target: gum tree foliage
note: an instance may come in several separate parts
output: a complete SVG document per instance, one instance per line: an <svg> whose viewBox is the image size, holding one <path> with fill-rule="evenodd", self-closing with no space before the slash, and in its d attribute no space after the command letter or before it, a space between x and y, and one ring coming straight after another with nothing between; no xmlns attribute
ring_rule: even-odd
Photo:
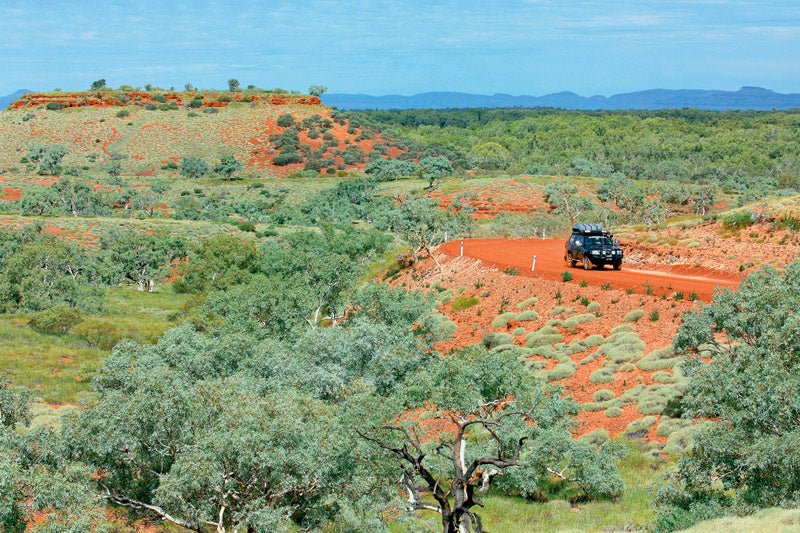
<svg viewBox="0 0 800 533"><path fill-rule="evenodd" d="M428 181L427 189L433 189L435 183L438 180L453 173L453 168L450 162L446 157L440 156L422 158L419 163L421 168L421 177Z"/></svg>
<svg viewBox="0 0 800 533"><path fill-rule="evenodd" d="M568 217L571 224L574 224L580 215L594 208L595 205L589 197L582 196L579 194L577 186L566 181L558 181L547 185L544 189L545 198L552 210L558 214L562 214Z"/></svg>
<svg viewBox="0 0 800 533"><path fill-rule="evenodd" d="M262 336L286 338L299 331L319 328L322 323L336 325L347 312L343 296L356 282L364 267L385 250L390 241L386 235L376 231L354 231L352 227L346 231L323 225L323 232L298 231L279 241L267 243L261 251L259 263L255 268L255 273L238 286L210 294L205 308L213 315L219 316L232 329Z"/></svg>
<svg viewBox="0 0 800 533"><path fill-rule="evenodd" d="M435 357L416 342L413 326L420 314L432 311L416 297L405 307L403 291L379 287L361 298L370 302L370 313L347 321L338 327L305 331L290 342L255 338L247 334L217 331L202 333L187 325L167 332L154 347L126 342L117 345L93 384L98 394L98 403L67 423L64 433L67 454L104 473L93 481L94 493L137 512L155 516L197 532L209 527L221 530L270 531L296 528L319 529L326 523L338 530L382 530L379 510L395 493L386 482L393 473L380 464L372 464L353 452L354 434L342 412L342 403L359 391L376 390L387 396L423 361Z"/></svg>
<svg viewBox="0 0 800 533"><path fill-rule="evenodd" d="M400 159L376 159L367 163L365 167L365 173L374 177L379 181L391 181L406 177L414 176L419 172L419 167L414 162Z"/></svg>
<svg viewBox="0 0 800 533"><path fill-rule="evenodd" d="M411 246L415 261L422 252L433 258L440 269L438 261L432 252L435 247L444 242L446 235L451 238L467 233L471 226L471 220L468 213L441 209L437 201L428 197L406 198L389 213L383 223L385 228L400 235Z"/></svg>
<svg viewBox="0 0 800 533"><path fill-rule="evenodd" d="M27 156L28 160L37 164L37 170L39 174L46 175L50 175L57 174L59 170L59 166L62 160L69 151L62 145L52 145L48 146L42 145L35 145L29 149Z"/></svg>
<svg viewBox="0 0 800 533"><path fill-rule="evenodd" d="M327 92L328 88L326 86L320 85L313 85L308 88L308 94L312 96L316 96L319 97L326 92Z"/></svg>
<svg viewBox="0 0 800 533"><path fill-rule="evenodd" d="M201 293L210 290L220 290L245 282L250 275L258 272L258 265L262 255L260 251L253 242L237 237L224 234L219 234L203 240L200 244L190 251L188 255L189 259L181 277L173 285L176 291L188 293Z"/></svg>
<svg viewBox="0 0 800 533"><path fill-rule="evenodd" d="M231 92L235 92L241 90L240 88L240 84L239 80L235 79L229 79L228 82L228 87Z"/></svg>
<svg viewBox="0 0 800 533"><path fill-rule="evenodd" d="M87 311L97 311L102 305L102 296L98 288L91 283L95 278L96 262L80 245L54 238L39 238L29 242L19 242L11 249L7 249L10 253L0 265L0 309L6 312L20 311L40 311L61 303Z"/></svg>
<svg viewBox="0 0 800 533"><path fill-rule="evenodd" d="M695 433L691 453L681 458L658 497L662 529L682 529L694 522L725 512L746 512L765 507L796 506L800 500L800 455L794 452L800 435L800 325L800 262L795 261L782 273L768 267L751 274L736 291L717 291L712 304L685 316L684 324L673 342L677 350L690 356L682 370L689 378L689 384L681 403L684 417L711 420ZM709 364L701 362L704 357L712 358Z"/></svg>
<svg viewBox="0 0 800 533"><path fill-rule="evenodd" d="M326 221L341 224L348 224L356 220L364 220L371 223L376 217L380 218L389 208L388 200L378 194L378 185L373 179L353 179L339 182L335 187L322 191L316 196L308 201L301 207L301 211L309 216L312 222Z"/></svg>
<svg viewBox="0 0 800 533"><path fill-rule="evenodd" d="M186 242L181 238L172 236L165 233L155 233L149 234L118 230L105 235L100 242L100 255L102 263L102 278L110 285L121 283L135 284L140 291L154 289L156 281L166 276L175 262L184 258L187 252Z"/></svg>
<svg viewBox="0 0 800 533"><path fill-rule="evenodd" d="M104 79L98 79L92 83L90 88L91 90L95 90L102 89L106 87L106 80Z"/></svg>
<svg viewBox="0 0 800 533"><path fill-rule="evenodd" d="M484 532L484 525L475 508L483 505L481 498L500 477L515 475L533 493L539 480L549 475L580 485L588 492L610 496L622 491L622 483L613 464L613 455L598 452L586 445L575 443L569 433L569 417L577 408L572 401L562 397L559 391L534 378L514 353L471 349L449 357L431 359L401 387L396 387L379 403L371 395L354 402L352 415L357 432L366 445L363 453L373 453L372 462L387 461L395 470L394 480L399 479L406 498L405 507L407 511L426 511L439 513L443 533Z"/></svg>
<svg viewBox="0 0 800 533"><path fill-rule="evenodd" d="M27 389L8 385L4 376L0 375L0 529L5 532L21 533L27 531L77 533L83 531L108 531L100 499L92 493L87 480L89 472L85 466L65 459L61 449L59 436L50 430L17 431L30 422L30 404L32 396ZM34 514L38 519L33 522Z"/></svg>
<svg viewBox="0 0 800 533"><path fill-rule="evenodd" d="M180 175L193 179L205 177L209 172L209 167L207 163L201 159L196 157L185 157L181 159L180 168Z"/></svg>
<svg viewBox="0 0 800 533"><path fill-rule="evenodd" d="M214 167L213 171L218 174L222 175L226 179L231 179L233 175L241 171L245 167L235 156L227 155L221 158L219 163Z"/></svg>

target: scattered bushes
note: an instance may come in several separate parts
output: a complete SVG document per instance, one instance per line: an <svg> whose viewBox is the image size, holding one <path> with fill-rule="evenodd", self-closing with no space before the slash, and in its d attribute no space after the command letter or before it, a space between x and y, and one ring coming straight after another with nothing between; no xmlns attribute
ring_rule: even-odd
<svg viewBox="0 0 800 533"><path fill-rule="evenodd" d="M35 313L30 319L28 324L34 329L43 333L52 334L64 334L83 320L84 315L78 310L65 304L59 304L47 309Z"/></svg>
<svg viewBox="0 0 800 533"><path fill-rule="evenodd" d="M522 310L533 306L538 302L538 298L535 296L533 296L517 304L517 309Z"/></svg>
<svg viewBox="0 0 800 533"><path fill-rule="evenodd" d="M722 219L723 226L728 229L740 229L752 225L754 218L753 214L747 211L738 211L725 215Z"/></svg>
<svg viewBox="0 0 800 533"><path fill-rule="evenodd" d="M549 382L569 378L575 374L577 367L572 361L558 364L552 369L544 373L544 379Z"/></svg>
<svg viewBox="0 0 800 533"><path fill-rule="evenodd" d="M545 326L530 334L526 339L526 347L532 348L534 347L551 344L562 341L563 337L553 326Z"/></svg>
<svg viewBox="0 0 800 533"><path fill-rule="evenodd" d="M184 157L181 161L179 168L182 176L193 179L205 177L209 172L209 166L202 159L195 157Z"/></svg>
<svg viewBox="0 0 800 533"><path fill-rule="evenodd" d="M501 314L492 321L491 326L494 328L503 328L507 327L509 322L517 319L517 315L511 312L507 312Z"/></svg>
<svg viewBox="0 0 800 533"><path fill-rule="evenodd" d="M540 318L538 312L531 310L527 310L529 311L524 311L517 316L517 320L521 322L525 322L538 320Z"/></svg>
<svg viewBox="0 0 800 533"><path fill-rule="evenodd" d="M644 311L640 310L635 310L630 312L624 316L623 321L630 323L636 322L644 316Z"/></svg>
<svg viewBox="0 0 800 533"><path fill-rule="evenodd" d="M610 369L606 368L601 368L591 373L589 378L592 383L601 384L614 382L615 378L614 373Z"/></svg>
<svg viewBox="0 0 800 533"><path fill-rule="evenodd" d="M616 394L612 391L607 389L601 389L596 391L593 396L593 400L597 402L602 402L614 399Z"/></svg>
<svg viewBox="0 0 800 533"><path fill-rule="evenodd" d="M483 342L484 346L488 349L494 348L503 345L512 345L514 340L512 335L507 333L489 333L484 337Z"/></svg>
<svg viewBox="0 0 800 533"><path fill-rule="evenodd" d="M665 347L653 351L638 361L637 365L641 370L652 371L673 368L681 359L681 357L676 357L672 347Z"/></svg>

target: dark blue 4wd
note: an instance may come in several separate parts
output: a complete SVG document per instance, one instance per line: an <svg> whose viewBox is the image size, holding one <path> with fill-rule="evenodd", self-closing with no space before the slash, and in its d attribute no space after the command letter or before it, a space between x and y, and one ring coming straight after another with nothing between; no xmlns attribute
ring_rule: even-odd
<svg viewBox="0 0 800 533"><path fill-rule="evenodd" d="M565 260L569 266L573 267L577 263L582 263L584 269L588 270L595 266L602 268L606 265L610 265L616 270L620 270L623 259L623 251L613 239L613 235L600 225L594 224L578 224L573 226L572 234L566 244Z"/></svg>

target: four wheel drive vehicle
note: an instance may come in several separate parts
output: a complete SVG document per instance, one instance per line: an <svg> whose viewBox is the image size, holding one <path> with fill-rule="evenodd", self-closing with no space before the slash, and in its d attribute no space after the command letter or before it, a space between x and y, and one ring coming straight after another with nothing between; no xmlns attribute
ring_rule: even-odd
<svg viewBox="0 0 800 533"><path fill-rule="evenodd" d="M607 264L612 266L616 271L621 268L623 257L623 251L613 239L613 235L600 225L594 224L578 224L573 226L572 234L566 244L565 259L569 266L573 266L577 263L582 263L584 268L588 270L595 266L602 268Z"/></svg>

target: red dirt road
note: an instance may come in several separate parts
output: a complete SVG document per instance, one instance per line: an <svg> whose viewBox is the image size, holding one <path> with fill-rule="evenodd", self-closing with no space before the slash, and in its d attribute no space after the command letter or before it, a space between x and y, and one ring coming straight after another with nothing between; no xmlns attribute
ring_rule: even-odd
<svg viewBox="0 0 800 533"><path fill-rule="evenodd" d="M630 264L624 263L621 271L615 271L608 266L601 270L586 271L581 268L569 268L564 261L564 241L551 239L464 239L464 256L476 259L495 266L502 270L513 268L521 275L561 281L562 272L569 270L573 277L573 283L584 281L595 286L610 284L613 289L633 289L640 294L646 292L646 286L651 287L654 294L669 295L675 292L682 292L687 299L693 293L708 303L717 287L735 287L741 279L725 272L681 266L657 265L647 265L646 269L639 269ZM460 241L452 241L440 245L440 251L450 256L460 256ZM534 254L537 258L535 272L530 272Z"/></svg>

